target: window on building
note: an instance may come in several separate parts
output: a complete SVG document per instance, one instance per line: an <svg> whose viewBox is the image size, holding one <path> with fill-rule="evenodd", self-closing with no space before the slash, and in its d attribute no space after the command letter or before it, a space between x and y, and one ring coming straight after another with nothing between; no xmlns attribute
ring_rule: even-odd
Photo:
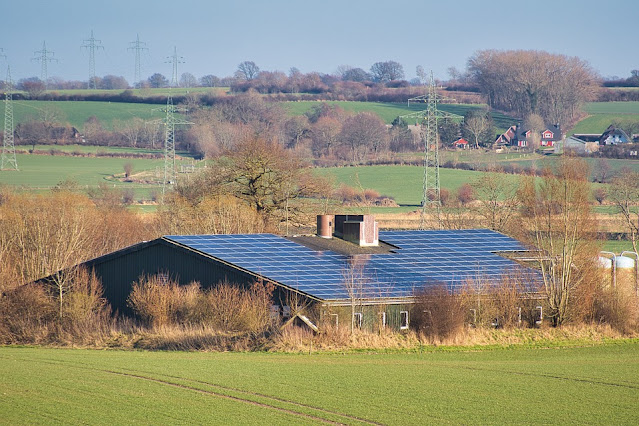
<svg viewBox="0 0 639 426"><path fill-rule="evenodd" d="M381 328L385 328L386 326L386 312L381 312L380 315L380 320Z"/></svg>
<svg viewBox="0 0 639 426"><path fill-rule="evenodd" d="M407 311L400 311L400 330L404 330L409 328L409 312Z"/></svg>
<svg viewBox="0 0 639 426"><path fill-rule="evenodd" d="M361 328L362 326L362 317L363 317L362 313L354 313L353 316L353 323L355 328Z"/></svg>
<svg viewBox="0 0 639 426"><path fill-rule="evenodd" d="M339 321L338 314L330 314L330 315L332 322L333 326L336 328L338 328L339 324Z"/></svg>

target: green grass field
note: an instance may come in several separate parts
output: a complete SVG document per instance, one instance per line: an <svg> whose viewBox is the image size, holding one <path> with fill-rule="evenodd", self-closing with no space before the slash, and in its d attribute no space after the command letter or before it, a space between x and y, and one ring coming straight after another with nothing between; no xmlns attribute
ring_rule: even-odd
<svg viewBox="0 0 639 426"><path fill-rule="evenodd" d="M471 351L439 351L419 353L280 354L266 353L204 353L84 350L6 347L0 349L0 410L3 424L194 424L311 424L333 422L344 424L422 424L444 423L467 424L638 424L637 396L639 392L639 341L629 340L588 347L520 348Z"/></svg>
<svg viewBox="0 0 639 426"><path fill-rule="evenodd" d="M96 116L106 129L112 129L115 121L126 121L136 117L145 120L161 119L165 114L161 111L162 105L157 105L137 103L118 103L86 101L32 101L14 101L14 122L17 124L28 120L32 117L38 121L44 110L48 108L58 112L56 121L63 123L68 123L81 131L84 124L89 117ZM0 115L0 124L4 127L4 114Z"/></svg>
<svg viewBox="0 0 639 426"><path fill-rule="evenodd" d="M421 205L423 175L424 169L419 166L362 166L358 167L346 167L317 169L317 173L325 175L334 176L338 185L342 183L355 188L374 189L381 194L393 197L399 205L415 207ZM452 193L465 183L468 183L482 176L484 172L480 172L441 168L440 174L441 187L448 189Z"/></svg>
<svg viewBox="0 0 639 426"><path fill-rule="evenodd" d="M357 102L349 101L327 101L326 103L340 106L344 110L357 113L362 112L371 112L377 114L389 125L396 117L416 112L426 110L426 104L412 104L409 109L406 103ZM283 105L291 115L301 115L308 111L314 106L320 103L316 101L297 101L295 102L285 102ZM439 110L463 116L469 110L485 107L485 105L457 104L438 104ZM501 131L505 131L509 126L516 123L516 119L511 117L494 111L492 115L496 125ZM414 124L414 117L412 123L408 118L409 124Z"/></svg>
<svg viewBox="0 0 639 426"><path fill-rule="evenodd" d="M49 188L66 179L74 180L80 185L94 186L102 182L107 182L120 187L132 187L136 185L122 182L109 180L110 176L123 173L123 165L129 162L133 164L134 172L150 171L163 167L163 160L98 157L99 158L83 157L57 156L18 154L17 159L20 171L0 171L0 183L15 186L39 189Z"/></svg>
<svg viewBox="0 0 639 426"><path fill-rule="evenodd" d="M577 123L575 127L567 133L571 134L577 133L582 134L601 134L614 121L618 121L624 123L639 122L639 102L593 102L585 104L584 111L590 115Z"/></svg>

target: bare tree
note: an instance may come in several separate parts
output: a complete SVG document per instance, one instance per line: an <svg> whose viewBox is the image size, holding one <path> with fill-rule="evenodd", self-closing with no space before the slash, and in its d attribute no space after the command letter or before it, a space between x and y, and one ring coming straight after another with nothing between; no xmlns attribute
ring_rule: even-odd
<svg viewBox="0 0 639 426"><path fill-rule="evenodd" d="M462 134L473 140L476 148L479 148L480 143L485 143L488 139L488 134L492 134L492 124L487 112L483 113L472 113L465 117L463 125L461 126Z"/></svg>
<svg viewBox="0 0 639 426"><path fill-rule="evenodd" d="M237 78L248 81L250 81L256 78L260 72L260 68L252 61L244 61L239 64L237 70L235 74Z"/></svg>
<svg viewBox="0 0 639 426"><path fill-rule="evenodd" d="M517 197L518 183L514 177L503 174L504 173L486 173L472 182L471 185L476 193L478 202L476 208L477 214L484 219L481 223L486 223L488 228L502 232L508 231L512 222L516 215L519 204Z"/></svg>
<svg viewBox="0 0 639 426"><path fill-rule="evenodd" d="M360 161L364 159L369 149L372 149L376 154L384 149L388 142L388 132L384 123L376 114L364 112L346 119L339 137L342 144L350 150L351 156L353 161Z"/></svg>
<svg viewBox="0 0 639 426"><path fill-rule="evenodd" d="M587 63L578 58L538 51L530 51L519 50L509 51L483 50L475 53L468 61L468 72L488 99L488 104L492 107L513 112L524 117L531 113L540 114L547 122L564 124L568 123L578 115L581 105L595 94L597 87L597 76Z"/></svg>
<svg viewBox="0 0 639 426"><path fill-rule="evenodd" d="M610 197L616 207L632 243L634 252L638 252L639 229L639 172L634 172L626 168L620 171L619 176L613 180Z"/></svg>
<svg viewBox="0 0 639 426"><path fill-rule="evenodd" d="M404 79L404 73L403 66L397 62L393 61L386 61L384 62L377 62L372 65L370 71L374 80L376 81L385 83L390 81Z"/></svg>
<svg viewBox="0 0 639 426"><path fill-rule="evenodd" d="M533 177L526 177L519 193L519 200L522 207L521 228L526 239L538 248L538 260L543 280L543 290L546 296L549 309L548 315L554 325L561 325L569 319L574 295L587 279L596 254L596 247L593 242L596 225L591 212L590 200L591 190L588 178L589 171L586 163L582 160L563 156L555 172L546 171L540 183Z"/></svg>

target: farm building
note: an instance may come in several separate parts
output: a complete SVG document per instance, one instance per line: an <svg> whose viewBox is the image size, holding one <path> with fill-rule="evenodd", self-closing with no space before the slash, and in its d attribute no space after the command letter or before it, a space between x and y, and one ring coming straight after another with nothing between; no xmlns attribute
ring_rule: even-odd
<svg viewBox="0 0 639 426"><path fill-rule="evenodd" d="M309 320L315 323L350 324L353 316L357 326L373 329L378 326L400 329L408 328L410 308L415 291L429 286L444 285L451 291L459 290L471 281L489 285L499 282L505 274L536 274L500 253L524 253L529 250L518 241L502 234L487 229L414 231L379 231L373 217L369 215L318 216L318 235L284 237L270 234L220 235L172 235L137 244L86 262L82 265L94 270L102 282L105 296L115 311L128 313L127 301L133 282L145 275L163 275L184 285L197 280L205 289L224 281L242 286L257 282L270 283L273 287L273 310L286 317L292 300L301 301L314 308Z"/></svg>
<svg viewBox="0 0 639 426"><path fill-rule="evenodd" d="M522 148L526 148L531 146L533 132L518 124L518 125L510 127L507 131L500 135L498 135L495 141L495 146L512 146ZM539 134L540 140L540 146L545 147L552 147L563 138L559 124L549 126Z"/></svg>

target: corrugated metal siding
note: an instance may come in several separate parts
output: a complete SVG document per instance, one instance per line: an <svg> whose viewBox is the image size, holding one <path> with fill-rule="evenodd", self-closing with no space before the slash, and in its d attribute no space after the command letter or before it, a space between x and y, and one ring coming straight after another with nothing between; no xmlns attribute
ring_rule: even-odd
<svg viewBox="0 0 639 426"><path fill-rule="evenodd" d="M187 284L193 281L198 281L204 289L223 281L242 284L247 284L256 281L253 276L214 260L207 258L183 248L173 245L162 240L156 240L145 247L117 256L96 259L87 263L88 268L93 268L103 284L105 296L114 310L124 313L131 313L126 303L133 283L142 276L168 272L170 278L177 281L181 284Z"/></svg>

